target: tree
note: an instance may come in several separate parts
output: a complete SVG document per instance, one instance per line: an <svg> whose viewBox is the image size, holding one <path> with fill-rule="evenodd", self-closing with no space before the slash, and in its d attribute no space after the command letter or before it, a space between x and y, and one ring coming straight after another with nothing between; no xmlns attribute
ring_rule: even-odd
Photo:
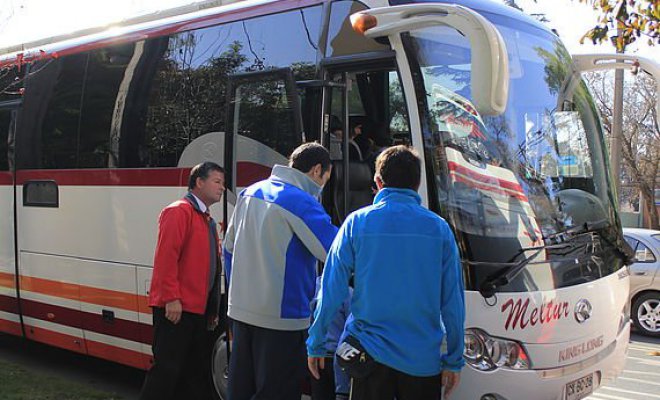
<svg viewBox="0 0 660 400"><path fill-rule="evenodd" d="M628 45L643 37L647 38L648 45L660 44L660 1L655 0L578 0L582 3L591 3L594 8L600 11L599 19L596 25L585 34L582 40L588 38L595 44L608 40L608 33L610 29L620 29L622 33L612 37L613 43L618 50L623 50Z"/></svg>
<svg viewBox="0 0 660 400"><path fill-rule="evenodd" d="M643 37L647 39L648 45L660 44L660 1L656 0L577 0L581 3L589 4L600 13L596 25L584 34L580 42L583 43L585 39L590 39L594 45L608 40L608 34L610 30L621 30L621 34L617 33L612 39L612 44L619 50L625 49L625 47ZM516 2L512 0L507 2Z"/></svg>
<svg viewBox="0 0 660 400"><path fill-rule="evenodd" d="M655 103L657 94L655 82L652 78L639 74L637 77L626 81L624 91L623 126L623 146L622 157L624 161L623 175L633 188L637 189L643 198L647 214L649 215L651 228L656 229L660 227L659 216L654 200L654 190L660 187L660 142L659 117L656 112ZM612 125L612 116L613 92L611 80L613 74L601 72L585 74L585 78L591 89L602 118L604 128L607 134L611 133ZM627 201L635 201L634 196Z"/></svg>

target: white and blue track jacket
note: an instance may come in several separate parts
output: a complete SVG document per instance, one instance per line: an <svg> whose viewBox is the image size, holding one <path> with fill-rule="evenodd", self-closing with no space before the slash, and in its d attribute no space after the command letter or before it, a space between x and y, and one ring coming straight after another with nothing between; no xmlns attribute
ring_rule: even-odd
<svg viewBox="0 0 660 400"><path fill-rule="evenodd" d="M327 252L337 232L337 228L331 224L330 218L317 199L321 191L321 187L299 170L276 164L269 179L251 185L240 193L224 241L225 266L229 283L228 315L233 319L255 326L278 330L302 330L308 328L310 321L310 303L315 294L316 260L325 261Z"/></svg>

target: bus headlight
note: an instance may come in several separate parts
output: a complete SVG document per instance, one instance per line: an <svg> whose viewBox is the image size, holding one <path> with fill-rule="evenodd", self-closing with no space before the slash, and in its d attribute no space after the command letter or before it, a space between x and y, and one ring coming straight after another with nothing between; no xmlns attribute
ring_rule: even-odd
<svg viewBox="0 0 660 400"><path fill-rule="evenodd" d="M487 371L502 367L514 369L530 369L530 364L529 357L521 344L515 341L492 337L485 332L479 329L467 329L465 333L465 344L464 357L467 363L473 367L483 371Z"/></svg>

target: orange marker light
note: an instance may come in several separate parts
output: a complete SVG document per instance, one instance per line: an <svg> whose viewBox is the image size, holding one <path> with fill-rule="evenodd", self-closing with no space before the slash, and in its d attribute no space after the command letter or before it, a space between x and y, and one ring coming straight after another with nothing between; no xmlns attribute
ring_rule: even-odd
<svg viewBox="0 0 660 400"><path fill-rule="evenodd" d="M357 14L351 15L350 19L351 19L352 28L359 34L364 35L366 31L376 26L377 24L377 20L375 16L359 13Z"/></svg>

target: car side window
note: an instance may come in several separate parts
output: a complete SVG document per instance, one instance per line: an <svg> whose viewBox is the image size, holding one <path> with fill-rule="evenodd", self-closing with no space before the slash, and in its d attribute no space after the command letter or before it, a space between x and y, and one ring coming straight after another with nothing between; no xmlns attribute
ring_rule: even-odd
<svg viewBox="0 0 660 400"><path fill-rule="evenodd" d="M624 235L624 238L625 240L630 246L633 250L633 252L636 248L638 241L639 240L634 239L629 236Z"/></svg>
<svg viewBox="0 0 660 400"><path fill-rule="evenodd" d="M635 258L637 262L641 262L652 263L656 261L656 257L653 253L647 246L640 242L638 242L635 251Z"/></svg>

